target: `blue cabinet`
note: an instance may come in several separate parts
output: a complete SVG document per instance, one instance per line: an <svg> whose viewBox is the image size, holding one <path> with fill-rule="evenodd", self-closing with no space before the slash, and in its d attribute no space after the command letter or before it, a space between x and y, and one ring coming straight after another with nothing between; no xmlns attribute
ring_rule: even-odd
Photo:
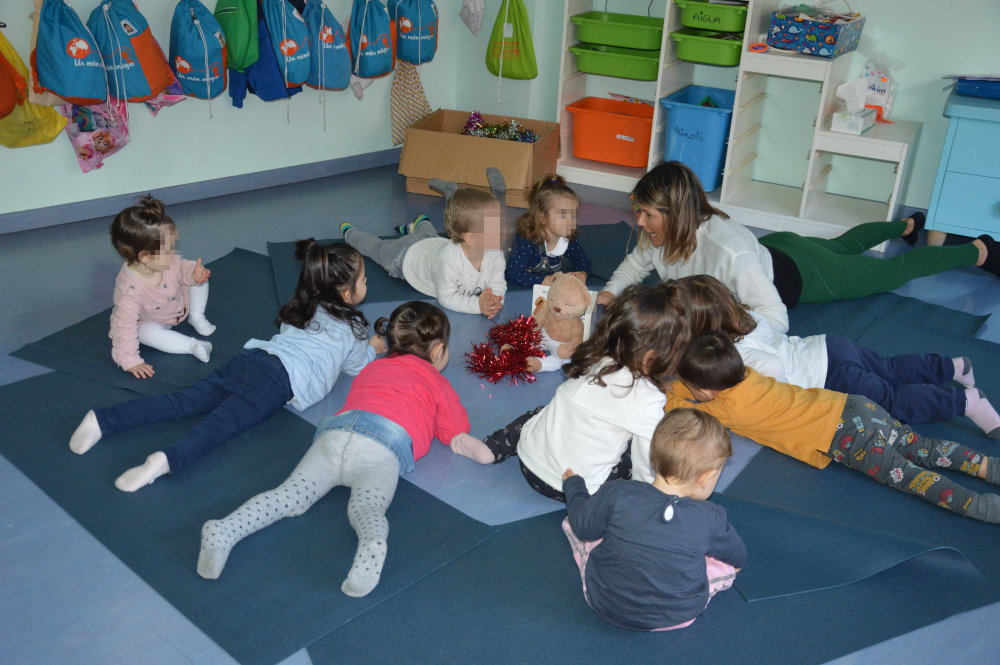
<svg viewBox="0 0 1000 665"><path fill-rule="evenodd" d="M987 233L1000 240L1000 100L959 95L952 92L946 103L944 114L950 117L949 127L942 153L927 218L927 229L973 237Z"/></svg>

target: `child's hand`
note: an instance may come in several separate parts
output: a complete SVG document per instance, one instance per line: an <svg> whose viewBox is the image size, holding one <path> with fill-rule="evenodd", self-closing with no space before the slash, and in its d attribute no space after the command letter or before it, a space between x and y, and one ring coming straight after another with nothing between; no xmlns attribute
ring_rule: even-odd
<svg viewBox="0 0 1000 665"><path fill-rule="evenodd" d="M193 280L199 285L205 283L210 277L212 271L202 266L201 258L196 259L196 265L193 274Z"/></svg>
<svg viewBox="0 0 1000 665"><path fill-rule="evenodd" d="M479 296L479 305L481 313L489 319L494 318L499 312L503 304L503 297L493 294L491 287L487 287Z"/></svg>
<svg viewBox="0 0 1000 665"><path fill-rule="evenodd" d="M372 336L368 342L374 349L377 355L384 354L387 350L387 343L384 337L377 335Z"/></svg>
<svg viewBox="0 0 1000 665"><path fill-rule="evenodd" d="M596 305L600 306L607 306L614 302L615 296L609 291L603 290L598 293Z"/></svg>
<svg viewBox="0 0 1000 665"><path fill-rule="evenodd" d="M152 366L147 363L142 363L127 369L126 371L132 374L136 378L144 379L152 377L155 373Z"/></svg>
<svg viewBox="0 0 1000 665"><path fill-rule="evenodd" d="M571 469L567 468L564 472L562 479L564 481L573 476L577 475Z"/></svg>

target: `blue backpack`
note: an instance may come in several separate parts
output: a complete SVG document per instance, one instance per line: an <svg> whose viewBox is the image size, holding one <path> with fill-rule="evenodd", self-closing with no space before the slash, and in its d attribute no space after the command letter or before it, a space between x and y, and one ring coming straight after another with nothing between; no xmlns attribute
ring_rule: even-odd
<svg viewBox="0 0 1000 665"><path fill-rule="evenodd" d="M351 59L342 27L322 0L308 0L303 15L310 38L310 71L306 84L313 88L329 90L343 90L349 85L351 70Z"/></svg>
<svg viewBox="0 0 1000 665"><path fill-rule="evenodd" d="M39 15L38 33L35 47L30 56L32 83L37 92L50 92L71 103L81 105L99 104L106 101L108 96L108 85L103 61L93 36L73 9L63 0L44 0Z"/></svg>
<svg viewBox="0 0 1000 665"><path fill-rule="evenodd" d="M221 26L212 14L199 0L180 0L175 9L171 24L169 55L169 63L186 95L202 99L211 99L221 94L226 89L227 51L225 37Z"/></svg>
<svg viewBox="0 0 1000 665"><path fill-rule="evenodd" d="M261 0L265 23L270 34L270 43L287 88L299 86L307 80L310 72L310 56L309 35L305 22L297 10L285 0Z"/></svg>
<svg viewBox="0 0 1000 665"><path fill-rule="evenodd" d="M93 35L105 65L109 91L113 98L134 102L146 101L161 93L171 82L172 76L164 55L149 28L147 21L130 0L102 0L90 15L87 25Z"/></svg>
<svg viewBox="0 0 1000 665"><path fill-rule="evenodd" d="M274 51L270 46L271 42L271 37L265 20L261 18L258 22L258 33L259 39L258 60L245 69L246 83L259 98L265 101L271 101L289 98L302 90L301 86L290 87L286 85L284 78ZM231 88L230 94L234 99L234 106L242 107L242 99L238 104ZM235 74L232 81L236 80Z"/></svg>
<svg viewBox="0 0 1000 665"><path fill-rule="evenodd" d="M438 28L438 13L436 5L432 0L389 0L387 7L390 18L394 21L396 30L395 52L396 58L418 65L432 60L436 52Z"/></svg>
<svg viewBox="0 0 1000 665"><path fill-rule="evenodd" d="M379 0L353 0L352 13L350 18L348 39L352 60L352 73L361 78L372 78L386 75L393 70L394 66L391 25L386 6Z"/></svg>

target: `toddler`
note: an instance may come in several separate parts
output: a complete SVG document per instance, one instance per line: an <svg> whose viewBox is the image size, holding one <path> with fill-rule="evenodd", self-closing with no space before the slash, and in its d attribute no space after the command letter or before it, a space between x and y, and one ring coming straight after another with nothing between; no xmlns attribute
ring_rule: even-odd
<svg viewBox="0 0 1000 665"><path fill-rule="evenodd" d="M982 392L975 387L971 361L966 357L946 358L937 354L914 354L886 358L845 338L836 335L790 336L775 330L768 320L744 306L725 285L709 275L697 275L678 280L689 292L692 335L714 330L722 330L732 338L745 364L764 375L805 388L824 388L838 392L863 395L886 409L894 418L910 423L945 421L964 415L980 427L990 439L1000 438L1000 417Z"/></svg>
<svg viewBox="0 0 1000 665"><path fill-rule="evenodd" d="M192 355L204 362L209 362L212 344L170 329L186 319L199 335L209 336L217 329L204 317L209 292L208 281L211 273L197 261L184 260L175 250L178 236L175 224L165 212L162 202L148 195L140 198L138 204L122 210L113 220L110 230L112 244L125 262L116 279L109 337L112 341L112 358L117 365L137 378L148 378L154 375L153 367L144 361L139 352L140 343L167 353Z"/></svg>
<svg viewBox="0 0 1000 665"><path fill-rule="evenodd" d="M385 268L390 276L403 279L419 292L434 297L446 309L467 313L481 313L492 320L502 308L505 293L502 215L501 206L491 194L471 189L458 189L448 200L445 209L445 229L449 239L440 238L427 216L420 215L412 223L396 228L403 236L392 240L384 240L355 228L346 221L339 227L347 243Z"/></svg>
<svg viewBox="0 0 1000 665"><path fill-rule="evenodd" d="M483 463L495 463L517 454L523 474L531 487L546 496L563 501L562 473L572 467L584 480L589 491L594 493L606 480L631 477L650 483L654 477L649 465L649 440L662 415L664 400L662 377L672 373L681 350L689 338L684 291L672 282L654 286L634 285L626 289L597 324L592 336L579 346L564 369L569 379L558 387L550 403L525 414L481 441L465 434L452 443L452 450Z"/></svg>
<svg viewBox="0 0 1000 665"><path fill-rule="evenodd" d="M655 477L652 483L624 480L608 481L591 497L583 480L568 468L563 475L563 489L567 499L567 517L562 524L582 576L585 599L594 611L603 619L620 627L651 631L671 630L688 626L704 611L713 595L731 586L736 573L746 564L746 551L743 541L727 521L726 510L706 500L712 495L727 458L733 454L728 432L714 417L694 409L677 409L666 414L655 429L650 448L650 461Z"/></svg>
<svg viewBox="0 0 1000 665"><path fill-rule="evenodd" d="M949 468L1000 485L1000 461L955 442L922 437L867 398L818 388L805 389L776 381L746 367L728 334L715 330L694 338L680 360L675 380L668 390L666 408L692 407L714 415L730 430L821 469L832 459L890 487L922 498L944 508L985 522L1000 523L1000 495L974 492L940 474L938 470Z"/></svg>
<svg viewBox="0 0 1000 665"><path fill-rule="evenodd" d="M579 198L560 175L548 174L536 183L530 193L530 209L517 220L517 233L513 247L507 261L506 272L506 282L529 288L535 284L550 285L556 272L570 273L585 283L591 268L591 262L575 238Z"/></svg>
<svg viewBox="0 0 1000 665"><path fill-rule="evenodd" d="M414 462L428 452L432 437L447 443L469 428L467 414L451 384L441 374L448 361L449 320L443 311L432 304L413 301L396 308L389 319L378 319L374 329L388 341L387 356L368 365L355 377L342 411L320 423L313 444L286 481L274 489L255 496L225 518L206 522L202 530L202 543L197 569L201 576L212 580L220 576L231 549L243 538L287 516L300 516L334 487L342 485L352 488L347 510L349 521L357 533L358 545L353 564L340 589L349 596L360 597L369 593L378 583L387 551L388 523L385 514L395 492L399 475L414 469Z"/></svg>
<svg viewBox="0 0 1000 665"><path fill-rule="evenodd" d="M194 385L176 393L146 397L113 406L89 411L70 439L70 449L83 455L104 436L155 422L205 416L200 422L171 447L152 453L142 465L130 469L117 478L114 485L123 491L134 491L169 473L178 473L232 437L265 420L288 403L302 411L325 397L341 372L354 376L386 346L380 335L367 339L367 320L357 308L367 293L363 259L354 249L339 243L326 247L311 239L297 242L296 258L303 262L295 294L279 312L280 331L268 341L252 339L245 344L244 351Z"/></svg>

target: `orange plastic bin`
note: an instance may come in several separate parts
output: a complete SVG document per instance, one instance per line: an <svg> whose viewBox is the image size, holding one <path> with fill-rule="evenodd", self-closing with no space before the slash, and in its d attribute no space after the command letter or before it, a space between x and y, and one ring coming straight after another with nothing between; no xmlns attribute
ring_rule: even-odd
<svg viewBox="0 0 1000 665"><path fill-rule="evenodd" d="M580 158L631 167L646 167L652 129L653 107L645 103L631 102L595 97L586 97L567 106L566 110L573 114L573 128L572 133L573 155Z"/></svg>

